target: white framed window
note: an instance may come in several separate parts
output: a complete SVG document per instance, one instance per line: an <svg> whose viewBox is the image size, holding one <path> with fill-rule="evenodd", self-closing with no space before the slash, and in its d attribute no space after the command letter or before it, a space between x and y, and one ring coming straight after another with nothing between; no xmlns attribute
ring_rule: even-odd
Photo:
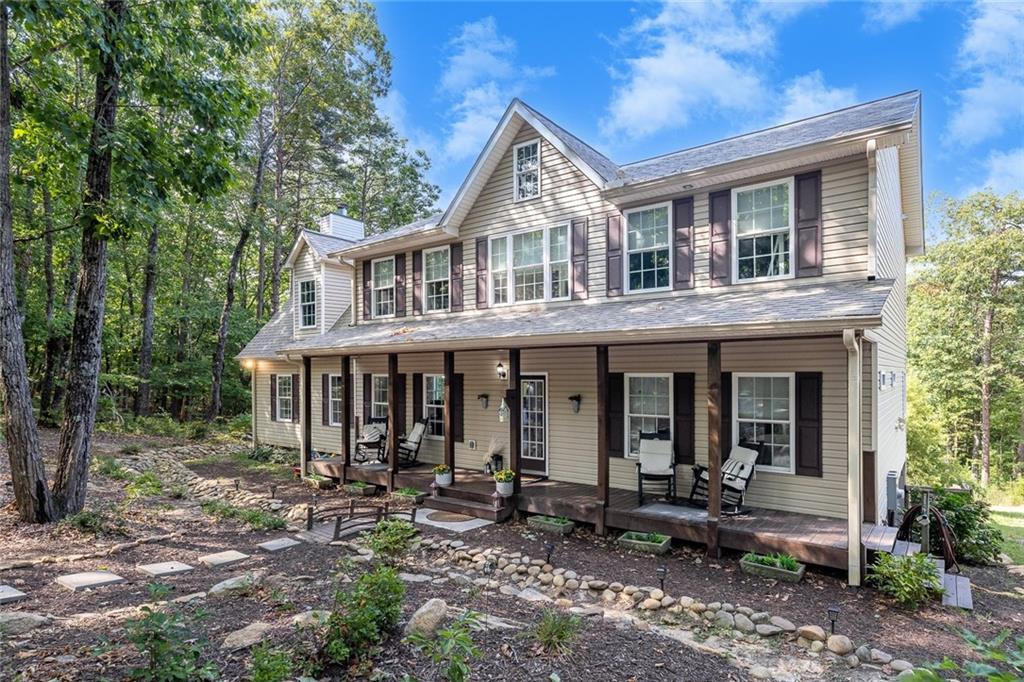
<svg viewBox="0 0 1024 682"><path fill-rule="evenodd" d="M733 373L733 446L742 441L765 443L757 468L760 470L792 474L795 470L795 460L792 447L795 392L794 387L795 375L791 373Z"/></svg>
<svg viewBox="0 0 1024 682"><path fill-rule="evenodd" d="M343 396L342 375L329 375L329 396L326 398L330 401L329 406L329 421L330 425L341 425L343 418Z"/></svg>
<svg viewBox="0 0 1024 682"><path fill-rule="evenodd" d="M371 417L379 419L388 417L389 381L387 375L372 375L371 408Z"/></svg>
<svg viewBox="0 0 1024 682"><path fill-rule="evenodd" d="M493 237L490 241L490 305L560 300L567 300L569 296L569 224L561 224L546 228L539 228Z"/></svg>
<svg viewBox="0 0 1024 682"><path fill-rule="evenodd" d="M450 246L445 246L423 251L423 268L425 303L425 312L446 311L450 309Z"/></svg>
<svg viewBox="0 0 1024 682"><path fill-rule="evenodd" d="M316 283L314 279L299 281L300 319L301 328L316 328L317 318Z"/></svg>
<svg viewBox="0 0 1024 682"><path fill-rule="evenodd" d="M372 261L372 311L373 317L387 317L395 315L395 261L394 256Z"/></svg>
<svg viewBox="0 0 1024 682"><path fill-rule="evenodd" d="M732 231L733 267L733 278L735 282L767 280L793 277L791 262L795 213L794 178L782 179L739 188L732 190L732 212L734 227Z"/></svg>
<svg viewBox="0 0 1024 682"><path fill-rule="evenodd" d="M637 457L639 448L640 433L657 433L661 438L673 439L672 400L672 374L626 374L624 378L625 384L625 395L626 435L625 452L628 457Z"/></svg>
<svg viewBox="0 0 1024 682"><path fill-rule="evenodd" d="M426 435L433 437L444 437L444 375L423 375L423 414L426 421Z"/></svg>
<svg viewBox="0 0 1024 682"><path fill-rule="evenodd" d="M277 417L278 421L292 421L293 417L293 403L294 389L291 375L277 375Z"/></svg>
<svg viewBox="0 0 1024 682"><path fill-rule="evenodd" d="M514 176L514 201L522 201L540 196L541 189L540 170L540 139L538 139L515 145L513 152Z"/></svg>
<svg viewBox="0 0 1024 682"><path fill-rule="evenodd" d="M671 288L672 255L670 218L671 214L671 202L656 205L641 207L624 211L626 222L626 241L625 276L628 292L651 291L665 290Z"/></svg>

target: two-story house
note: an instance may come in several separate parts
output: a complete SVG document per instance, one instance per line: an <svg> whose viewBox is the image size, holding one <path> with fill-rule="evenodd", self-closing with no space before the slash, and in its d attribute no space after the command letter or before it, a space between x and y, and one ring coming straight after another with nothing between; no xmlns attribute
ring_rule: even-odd
<svg viewBox="0 0 1024 682"><path fill-rule="evenodd" d="M618 165L520 100L513 100L446 211L402 228L362 239L357 229L303 233L289 259L294 289L290 300L238 356L253 370L253 432L257 441L300 448L304 468L310 451L337 453L343 475L390 487L425 480L400 467L394 445L414 421L427 421L420 461L448 463L457 479L432 505L484 516L490 498L460 489L496 450L517 474L516 497L494 502L529 512L555 513L606 527L654 530L717 547L787 551L803 560L848 570L851 583L859 585L864 545L895 506L905 466L905 257L923 252L919 92L911 92L641 161ZM687 497L693 463L711 467L708 511L638 501L636 459L642 432L672 440L679 496ZM721 515L718 473L734 444L756 441L761 447L742 516ZM360 422L388 420L390 453L383 464L357 465L351 460Z"/></svg>

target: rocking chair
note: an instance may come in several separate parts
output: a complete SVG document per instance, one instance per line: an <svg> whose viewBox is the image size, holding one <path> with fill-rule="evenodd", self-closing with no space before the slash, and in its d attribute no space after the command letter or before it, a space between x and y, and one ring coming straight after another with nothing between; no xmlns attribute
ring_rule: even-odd
<svg viewBox="0 0 1024 682"><path fill-rule="evenodd" d="M721 466L721 501L723 513L738 515L744 513L742 510L745 494L755 473L756 464L764 444L760 443L743 443L733 447L728 459ZM697 465L693 467L693 483L689 499L691 506L706 507L708 503L708 493L709 471L706 466Z"/></svg>

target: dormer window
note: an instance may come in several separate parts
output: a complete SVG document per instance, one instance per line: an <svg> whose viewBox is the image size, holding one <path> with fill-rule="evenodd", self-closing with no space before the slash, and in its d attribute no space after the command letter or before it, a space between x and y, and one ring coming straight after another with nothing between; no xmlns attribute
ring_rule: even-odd
<svg viewBox="0 0 1024 682"><path fill-rule="evenodd" d="M424 279L426 298L426 312L449 311L450 303L450 249L447 245L436 249L427 250L423 252L424 270Z"/></svg>
<svg viewBox="0 0 1024 682"><path fill-rule="evenodd" d="M735 281L752 281L785 278L791 277L791 258L794 206L793 177L735 189L732 193L732 213L735 217L733 274Z"/></svg>
<svg viewBox="0 0 1024 682"><path fill-rule="evenodd" d="M519 201L531 199L540 196L540 139L531 141L514 146L513 162L514 166L514 200Z"/></svg>
<svg viewBox="0 0 1024 682"><path fill-rule="evenodd" d="M394 256L372 261L372 307L374 317L389 317L395 315L395 261Z"/></svg>
<svg viewBox="0 0 1024 682"><path fill-rule="evenodd" d="M315 280L304 280L299 283L300 316L301 328L306 329L315 328L317 324L316 285Z"/></svg>

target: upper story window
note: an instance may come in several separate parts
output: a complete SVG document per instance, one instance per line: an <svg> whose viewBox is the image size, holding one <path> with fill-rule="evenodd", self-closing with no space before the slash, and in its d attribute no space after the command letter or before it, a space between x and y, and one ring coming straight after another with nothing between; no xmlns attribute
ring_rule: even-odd
<svg viewBox="0 0 1024 682"><path fill-rule="evenodd" d="M736 255L734 261L734 281L748 281L790 277L791 273L791 256L794 208L793 177L782 181L773 181L736 189L732 193L732 213L735 223L733 251Z"/></svg>
<svg viewBox="0 0 1024 682"><path fill-rule="evenodd" d="M540 196L540 139L531 141L514 146L514 200L519 201L534 198Z"/></svg>
<svg viewBox="0 0 1024 682"><path fill-rule="evenodd" d="M395 261L394 256L372 261L372 307L373 317L386 317L395 315Z"/></svg>
<svg viewBox="0 0 1024 682"><path fill-rule="evenodd" d="M426 302L425 310L429 312L434 311L448 311L450 306L450 249L447 245L436 249L428 250L423 252Z"/></svg>
<svg viewBox="0 0 1024 682"><path fill-rule="evenodd" d="M563 224L546 229L542 228L491 238L490 246L491 305L540 301L563 300L569 298L569 262L568 225Z"/></svg>
<svg viewBox="0 0 1024 682"><path fill-rule="evenodd" d="M293 387L291 375L278 375L276 382L276 397L277 403L276 407L277 417L278 421L291 421L293 418Z"/></svg>
<svg viewBox="0 0 1024 682"><path fill-rule="evenodd" d="M794 459L792 455L792 423L794 411L794 375L790 373L772 373L744 374L736 373L733 377L735 402L733 431L735 444L743 441L764 443L763 453L758 460L758 469L783 473L794 473Z"/></svg>
<svg viewBox="0 0 1024 682"><path fill-rule="evenodd" d="M662 290L670 287L671 259L670 221L671 203L655 205L625 211L627 226L627 236L626 280L629 292Z"/></svg>
<svg viewBox="0 0 1024 682"><path fill-rule="evenodd" d="M424 375L423 413L427 423L426 434L430 436L444 437L444 375Z"/></svg>
<svg viewBox="0 0 1024 682"><path fill-rule="evenodd" d="M304 280L299 283L300 313L301 328L312 328L316 326L317 322L316 297L316 284L315 280Z"/></svg>

